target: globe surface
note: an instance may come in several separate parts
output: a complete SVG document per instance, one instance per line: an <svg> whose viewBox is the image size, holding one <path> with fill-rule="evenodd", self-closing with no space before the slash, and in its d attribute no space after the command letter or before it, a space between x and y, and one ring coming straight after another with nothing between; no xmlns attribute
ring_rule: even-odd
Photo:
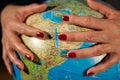
<svg viewBox="0 0 120 80"><path fill-rule="evenodd" d="M119 63L118 63L114 65L109 69L100 74L90 77L84 76L84 72L89 68L93 66L101 61L105 55L89 58L76 59L72 59L66 58L66 55L69 50L76 49L80 49L89 47L95 44L96 43L88 42L74 42L66 41L68 42L62 41L61 42L58 38L58 35L62 32L72 32L81 31L79 32L88 31L92 31L92 30L78 26L74 25L71 25L64 22L62 20L63 15L70 14L75 14L81 16L91 16L99 18L101 18L104 16L103 15L96 11L95 11L88 7L86 1L82 0L49 0L45 2L47 2L49 6L48 6L47 10L41 13L37 13L32 15L27 18L26 23L31 26L38 28L46 32L51 35L52 38L51 39L41 40L37 38L33 37L25 36L27 35L22 35L21 38L23 42L33 53L35 57L34 61L32 62L29 61L24 58L25 57L19 56L22 61L24 62L25 66L25 67L24 71L20 72L17 70L15 66L13 68L15 69L15 73L14 78L16 80L110 80L110 78L113 78L115 80L119 80L119 76L118 71L119 67ZM111 70L113 74L116 74L110 76L111 72Z"/></svg>

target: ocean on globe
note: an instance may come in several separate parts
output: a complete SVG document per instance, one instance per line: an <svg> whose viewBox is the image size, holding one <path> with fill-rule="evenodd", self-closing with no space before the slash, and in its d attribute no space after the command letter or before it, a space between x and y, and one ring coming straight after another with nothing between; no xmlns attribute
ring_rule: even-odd
<svg viewBox="0 0 120 80"><path fill-rule="evenodd" d="M24 70L20 72L15 65L12 65L14 70L14 72L13 76L14 80L120 80L120 64L119 62L114 65L105 71L93 76L87 76L85 75L85 71L91 67L99 63L105 56L105 55L98 56L89 58L83 58L71 59L66 57L67 52L70 50L77 49L81 49L93 46L96 43L90 42L75 42L65 41L61 41L58 39L58 35L63 32L72 32L81 31L79 32L88 31L93 31L93 30L85 28L84 28L81 26L71 25L66 23L62 21L62 17L67 14L75 14L81 16L91 16L99 18L103 18L103 15L96 11L89 8L86 2L86 0L47 0L48 5L49 5L45 12L39 13L37 13L30 16L26 19L26 24L40 29L44 31L50 35L51 37L52 38L43 40L33 37L31 37L24 35L21 36L21 39L26 46L33 52L35 59L31 62L27 60L23 57L20 54L19 57L23 62L25 66L25 68Z"/></svg>

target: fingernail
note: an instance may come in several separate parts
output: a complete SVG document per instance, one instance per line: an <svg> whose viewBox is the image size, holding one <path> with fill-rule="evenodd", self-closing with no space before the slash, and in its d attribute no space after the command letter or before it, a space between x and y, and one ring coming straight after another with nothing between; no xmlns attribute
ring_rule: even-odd
<svg viewBox="0 0 120 80"><path fill-rule="evenodd" d="M91 72L87 74L88 76L92 76L96 73Z"/></svg>
<svg viewBox="0 0 120 80"><path fill-rule="evenodd" d="M71 53L68 53L68 58L75 58L76 56L77 55L73 52L69 52Z"/></svg>
<svg viewBox="0 0 120 80"><path fill-rule="evenodd" d="M19 65L16 65L19 70L21 71L22 70Z"/></svg>
<svg viewBox="0 0 120 80"><path fill-rule="evenodd" d="M37 37L44 38L44 34L42 32L38 32L36 33Z"/></svg>
<svg viewBox="0 0 120 80"><path fill-rule="evenodd" d="M69 16L63 16L63 21L69 21Z"/></svg>
<svg viewBox="0 0 120 80"><path fill-rule="evenodd" d="M61 34L57 37L61 40L67 40L67 36L65 34Z"/></svg>
<svg viewBox="0 0 120 80"><path fill-rule="evenodd" d="M28 54L24 56L30 61L32 60L30 55L29 56Z"/></svg>

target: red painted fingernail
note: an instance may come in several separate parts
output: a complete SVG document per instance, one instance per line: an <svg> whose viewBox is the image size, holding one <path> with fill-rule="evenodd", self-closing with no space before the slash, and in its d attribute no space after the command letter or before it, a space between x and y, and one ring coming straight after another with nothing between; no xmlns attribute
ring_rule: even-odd
<svg viewBox="0 0 120 80"><path fill-rule="evenodd" d="M36 33L37 37L44 38L44 34L42 32L38 32Z"/></svg>
<svg viewBox="0 0 120 80"><path fill-rule="evenodd" d="M69 52L71 53L68 53L68 58L75 58L76 56L77 55L73 52Z"/></svg>
<svg viewBox="0 0 120 80"><path fill-rule="evenodd" d="M19 65L16 65L19 70L21 71L22 70Z"/></svg>
<svg viewBox="0 0 120 80"><path fill-rule="evenodd" d="M69 21L69 16L63 16L63 20L65 21Z"/></svg>
<svg viewBox="0 0 120 80"><path fill-rule="evenodd" d="M57 37L61 40L67 40L67 36L65 34L61 34Z"/></svg>
<svg viewBox="0 0 120 80"><path fill-rule="evenodd" d="M86 75L91 76L95 74L96 73L91 72Z"/></svg>
<svg viewBox="0 0 120 80"><path fill-rule="evenodd" d="M25 55L26 58L31 61L32 60L30 55L26 54L28 55Z"/></svg>

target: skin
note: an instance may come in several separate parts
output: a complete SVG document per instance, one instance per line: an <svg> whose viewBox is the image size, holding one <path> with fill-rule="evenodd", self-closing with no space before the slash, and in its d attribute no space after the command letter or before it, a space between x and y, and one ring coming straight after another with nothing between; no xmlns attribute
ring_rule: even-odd
<svg viewBox="0 0 120 80"><path fill-rule="evenodd" d="M5 64L9 73L11 74L13 73L11 67L10 63L12 63L16 65L20 70L23 70L24 69L24 65L18 58L15 52L15 51L20 53L21 55L25 57L25 55L30 56L31 58L31 62L34 58L34 57L31 51L29 51L29 50L21 41L19 37L22 34L35 37L39 38L38 37L36 34L39 32L41 32L45 34L45 32L38 29L25 24L24 22L27 17L32 14L37 12L41 12L45 10L47 8L47 4L45 3L41 4L37 4L35 3L33 4L32 4L24 6L11 5L7 5L3 10L1 14L1 18L2 30L2 40L3 50L3 54L2 56Z"/></svg>
<svg viewBox="0 0 120 80"><path fill-rule="evenodd" d="M60 34L59 37L62 34L63 36L63 34L67 36L67 41L75 41L77 42L82 41L97 42L101 43L92 47L79 50L72 50L68 52L68 58L69 56L70 52L75 53L76 57L74 58L84 58L88 57L99 56L105 53L108 53L108 56L101 62L97 65L89 69L88 68L87 75L96 74L103 71L107 69L114 64L120 60L120 11L116 10L102 4L103 3L96 2L93 0L87 0L88 5L93 9L96 10L105 15L106 18L102 19L93 17L86 16L68 15L67 16L69 17L69 21L66 21L67 23L76 25L83 26L89 28L94 29L97 31L85 32L66 32Z"/></svg>

